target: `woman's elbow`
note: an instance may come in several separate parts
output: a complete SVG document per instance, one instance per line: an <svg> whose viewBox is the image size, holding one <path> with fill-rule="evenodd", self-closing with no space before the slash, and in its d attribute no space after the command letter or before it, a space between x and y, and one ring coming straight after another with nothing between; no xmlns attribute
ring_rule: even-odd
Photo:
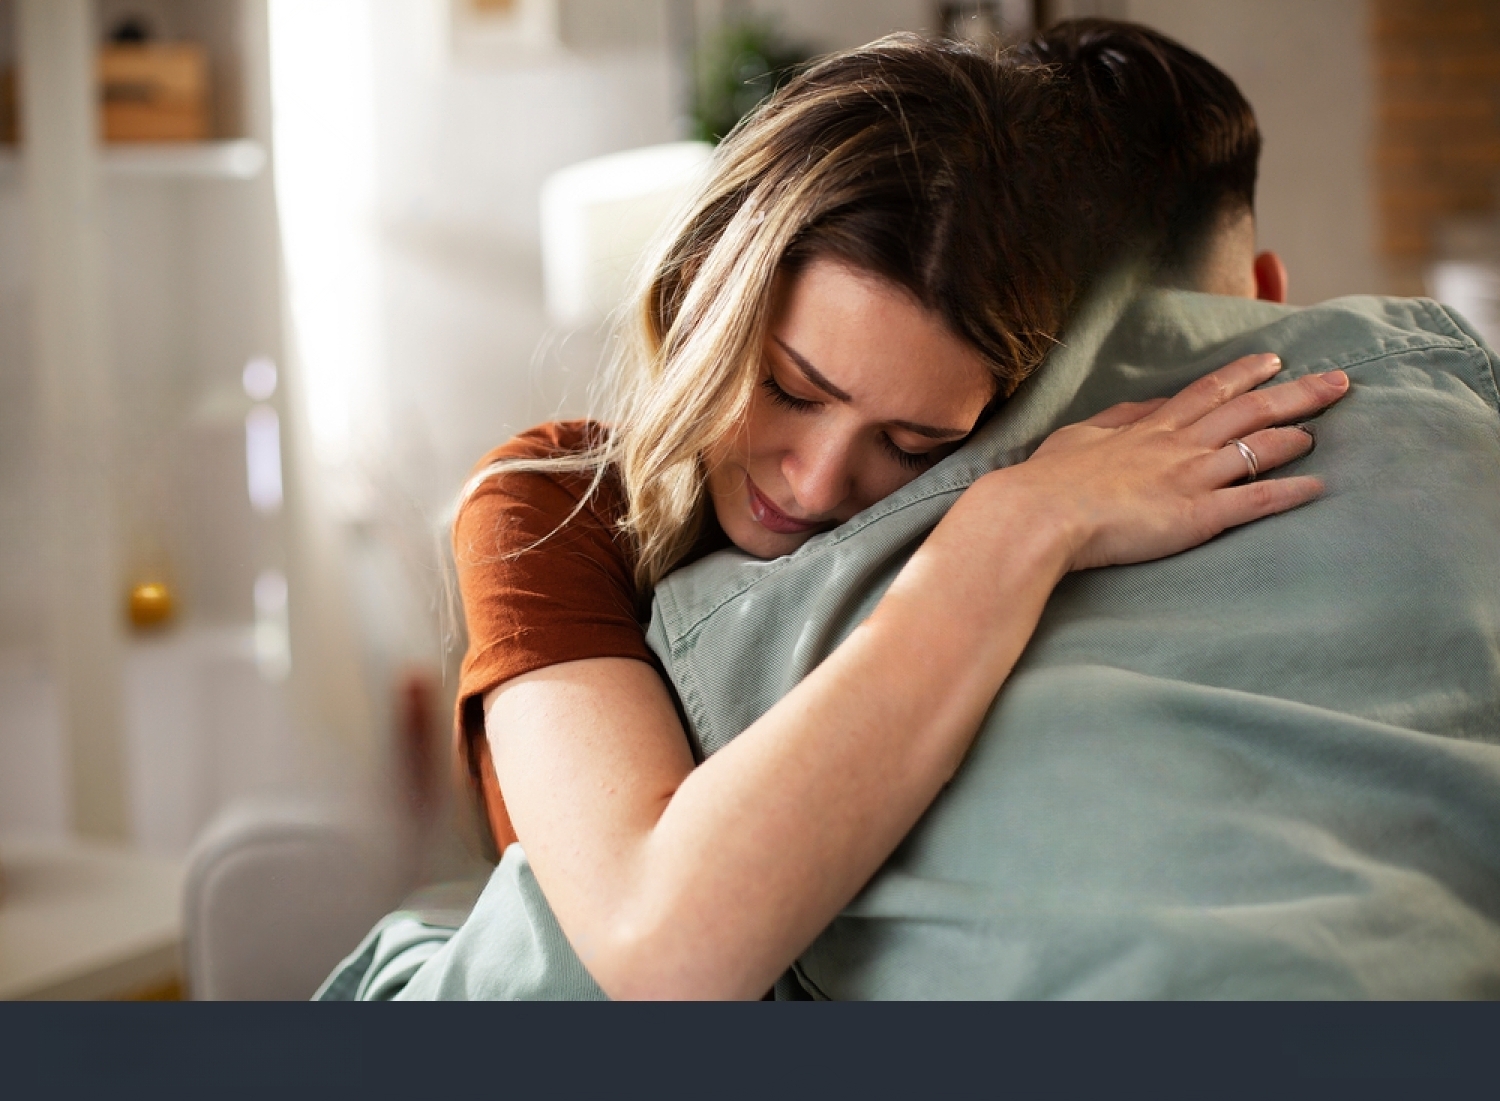
<svg viewBox="0 0 1500 1101"><path fill-rule="evenodd" d="M613 923L600 939L580 952L580 957L603 991L613 1000L755 1000L765 992L731 964L719 946L703 942L689 932L682 921L644 918L624 918Z"/></svg>

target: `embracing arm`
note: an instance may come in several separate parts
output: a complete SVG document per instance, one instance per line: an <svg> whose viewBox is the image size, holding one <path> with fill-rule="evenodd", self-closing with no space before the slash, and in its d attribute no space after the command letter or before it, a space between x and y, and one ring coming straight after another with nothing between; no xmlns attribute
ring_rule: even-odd
<svg viewBox="0 0 1500 1101"><path fill-rule="evenodd" d="M596 659L551 667L513 680L491 694L487 723L508 808L541 884L580 958L611 996L759 996L877 868L952 774L1003 677L1021 651L1066 560L1055 540L1038 534L993 573L955 568L972 560L960 523L934 533L868 620L775 708L696 770L665 686L651 665L627 659Z"/></svg>
<svg viewBox="0 0 1500 1101"><path fill-rule="evenodd" d="M1213 374L1168 403L1118 408L1054 435L1029 462L988 475L964 493L899 575L868 620L767 714L696 770L666 688L649 664L627 659L593 659L554 666L510 680L486 696L487 729L511 817L549 901L580 957L606 992L615 997L758 997L879 867L957 768L986 710L1027 643L1055 584L1069 569L1161 557L1200 543L1221 530L1310 500L1321 488L1313 478L1291 478L1230 487L1244 471L1228 439L1244 435L1269 468L1307 451L1304 433L1266 427L1318 411L1343 393L1342 375L1244 394L1276 370L1264 357L1251 357Z"/></svg>

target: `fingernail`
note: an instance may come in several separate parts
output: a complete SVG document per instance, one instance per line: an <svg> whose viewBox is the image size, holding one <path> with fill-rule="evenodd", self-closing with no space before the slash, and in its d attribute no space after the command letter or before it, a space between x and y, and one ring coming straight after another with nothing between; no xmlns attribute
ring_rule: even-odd
<svg viewBox="0 0 1500 1101"><path fill-rule="evenodd" d="M1337 385L1343 386L1347 386L1349 381L1347 375L1341 370L1334 370L1324 372L1321 377Z"/></svg>
<svg viewBox="0 0 1500 1101"><path fill-rule="evenodd" d="M1316 433L1314 427L1311 423L1304 422L1289 426L1302 432L1309 438L1310 444L1307 454L1311 454L1315 450L1317 441Z"/></svg>
<svg viewBox="0 0 1500 1101"><path fill-rule="evenodd" d="M1267 356L1267 365L1274 370L1279 370L1283 366L1282 361L1279 355L1270 352Z"/></svg>

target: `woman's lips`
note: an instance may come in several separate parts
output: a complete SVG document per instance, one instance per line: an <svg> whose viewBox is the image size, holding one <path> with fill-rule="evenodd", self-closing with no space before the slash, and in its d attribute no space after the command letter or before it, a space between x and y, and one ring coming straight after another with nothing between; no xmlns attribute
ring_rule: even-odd
<svg viewBox="0 0 1500 1101"><path fill-rule="evenodd" d="M788 535L802 534L816 530L823 525L817 523L798 520L789 516L777 508L747 476L747 482L749 506L752 517L765 528L777 534Z"/></svg>

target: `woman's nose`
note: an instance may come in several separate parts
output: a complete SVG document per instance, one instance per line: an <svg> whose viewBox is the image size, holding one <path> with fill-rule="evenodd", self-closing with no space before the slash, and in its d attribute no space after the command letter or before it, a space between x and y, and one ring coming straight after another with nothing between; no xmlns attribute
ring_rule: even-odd
<svg viewBox="0 0 1500 1101"><path fill-rule="evenodd" d="M848 448L837 444L798 450L789 454L784 465L784 474L803 517L813 519L826 519L833 515L847 499L852 489Z"/></svg>

